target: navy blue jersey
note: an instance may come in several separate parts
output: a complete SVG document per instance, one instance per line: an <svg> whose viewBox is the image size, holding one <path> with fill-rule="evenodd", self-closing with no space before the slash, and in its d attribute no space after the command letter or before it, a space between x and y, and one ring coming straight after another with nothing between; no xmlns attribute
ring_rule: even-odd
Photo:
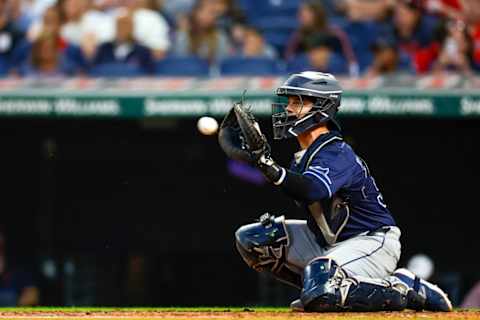
<svg viewBox="0 0 480 320"><path fill-rule="evenodd" d="M338 132L332 131L319 137L301 154L292 162L291 170L308 178L313 182L315 187L311 189L310 193L306 198L311 199L310 203L301 203L308 211L307 218L308 226L317 236L318 241L322 245L329 243L319 226L319 222L312 217L312 202L317 202L326 206L336 197L340 197L347 205L346 221L341 221L341 226L337 228L339 232L334 241L342 241L363 232L376 230L384 226L393 226L395 222L383 199L382 195L366 164L342 138ZM328 222L334 224L336 221Z"/></svg>

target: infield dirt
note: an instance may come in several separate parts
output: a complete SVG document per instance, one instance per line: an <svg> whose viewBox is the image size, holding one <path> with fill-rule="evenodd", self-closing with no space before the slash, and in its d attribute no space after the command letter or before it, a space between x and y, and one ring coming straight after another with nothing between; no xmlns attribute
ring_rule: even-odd
<svg viewBox="0 0 480 320"><path fill-rule="evenodd" d="M109 320L118 319L140 320L155 319L167 319L172 320L179 319L201 319L232 320L230 319L259 320L324 319L333 320L341 319L364 320L395 320L399 319L404 320L417 319L421 320L436 319L480 319L480 310L470 311L460 310L449 313L411 312L407 311L403 312L352 313L299 313L295 312L249 311L226 311L216 311L212 312L204 311L192 312L170 311L75 311L73 312L69 311L54 310L50 311L4 311L0 312L0 319L32 319L36 320L43 319L82 319L80 320L95 319Z"/></svg>

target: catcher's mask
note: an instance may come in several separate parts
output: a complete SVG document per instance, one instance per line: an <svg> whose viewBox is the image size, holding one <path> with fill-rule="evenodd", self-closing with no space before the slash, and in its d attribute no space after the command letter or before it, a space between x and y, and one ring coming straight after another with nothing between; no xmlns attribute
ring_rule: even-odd
<svg viewBox="0 0 480 320"><path fill-rule="evenodd" d="M288 103L272 103L272 118L274 139L281 139L295 137L302 133L314 128L324 123L328 125L330 129L339 131L341 128L335 118L337 112L340 105L342 90L338 82L332 74L310 71L305 71L301 73L292 75L275 91L278 97L298 96L301 104L300 108L296 108L297 112L293 113L287 110ZM314 101L313 106L308 112L302 113L305 97L307 97Z"/></svg>

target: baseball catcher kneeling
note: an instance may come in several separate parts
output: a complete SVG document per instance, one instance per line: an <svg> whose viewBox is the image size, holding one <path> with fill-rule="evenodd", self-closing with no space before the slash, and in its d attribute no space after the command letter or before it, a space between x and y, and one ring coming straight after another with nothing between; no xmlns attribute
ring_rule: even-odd
<svg viewBox="0 0 480 320"><path fill-rule="evenodd" d="M452 307L447 295L438 287L417 277L406 269L395 269L400 256L400 232L367 165L342 138L341 129L335 117L340 105L342 90L334 75L318 72L307 71L291 75L275 93L289 100L286 104L273 103L273 131L275 139L296 138L300 147L289 168L277 164L271 156L269 144L250 110L241 103L236 103L227 114L221 125L218 138L220 145L229 158L250 163L257 167L274 187L279 188L306 211L306 220L288 220L268 214L262 215L259 221L239 228L236 233L236 246L244 261L256 271L269 273L279 280L301 289L300 297L290 305L294 310L317 311L371 311L412 309L416 310L451 311Z"/></svg>

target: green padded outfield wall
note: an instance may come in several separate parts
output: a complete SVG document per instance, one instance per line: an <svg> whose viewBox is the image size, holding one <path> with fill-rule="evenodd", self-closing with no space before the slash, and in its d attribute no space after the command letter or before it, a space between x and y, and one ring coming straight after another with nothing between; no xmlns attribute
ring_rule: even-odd
<svg viewBox="0 0 480 320"><path fill-rule="evenodd" d="M206 79L184 78L98 79L64 79L38 80L6 79L0 80L0 116L95 117L118 118L181 117L193 117L207 114L214 115L223 115L233 103L241 98L243 90L247 89L246 100L258 115L270 115L270 104L276 99L273 93L276 87L281 84L284 78L243 78L214 78ZM447 77L442 81L426 78L405 78L362 80L341 79L345 92L340 112L342 116L363 116L372 117L395 116L446 117L480 117L480 91L475 87L478 81L474 79L452 78Z"/></svg>

